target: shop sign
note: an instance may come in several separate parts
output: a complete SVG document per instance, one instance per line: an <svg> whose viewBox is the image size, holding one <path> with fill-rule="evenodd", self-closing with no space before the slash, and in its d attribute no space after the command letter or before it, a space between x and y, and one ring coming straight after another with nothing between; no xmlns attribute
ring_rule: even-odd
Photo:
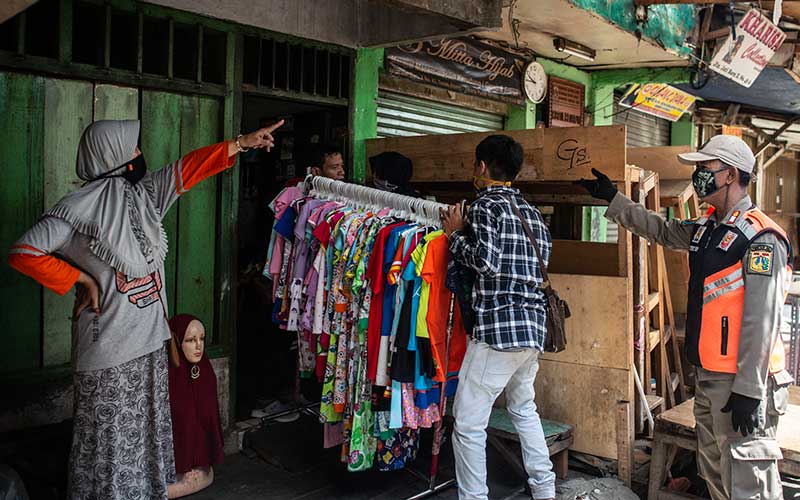
<svg viewBox="0 0 800 500"><path fill-rule="evenodd" d="M674 122L680 119L683 114L695 103L695 97L685 92L667 84L633 84L620 101L621 106L635 109L644 113Z"/></svg>
<svg viewBox="0 0 800 500"><path fill-rule="evenodd" d="M743 131L742 127L735 126L731 126L723 125L722 128L722 135L730 135L735 136L741 139Z"/></svg>
<svg viewBox="0 0 800 500"><path fill-rule="evenodd" d="M773 24L770 20L755 9L750 9L738 24L736 28L736 37L734 41L732 32L715 53L710 66L712 70L748 88L750 87L781 46L786 38L786 34Z"/></svg>
<svg viewBox="0 0 800 500"><path fill-rule="evenodd" d="M555 77L550 77L548 81L548 127L579 127L584 126L584 103L585 89L584 85Z"/></svg>
<svg viewBox="0 0 800 500"><path fill-rule="evenodd" d="M413 43L385 49L384 58L387 69L391 75L406 78L460 92L520 105L525 104L521 88L522 74L526 61L507 51L471 38L457 38Z"/></svg>

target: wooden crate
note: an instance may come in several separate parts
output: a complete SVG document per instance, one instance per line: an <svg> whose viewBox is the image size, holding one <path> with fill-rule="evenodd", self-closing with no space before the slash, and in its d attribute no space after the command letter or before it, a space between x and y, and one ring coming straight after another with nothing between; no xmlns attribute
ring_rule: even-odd
<svg viewBox="0 0 800 500"><path fill-rule="evenodd" d="M633 263L632 238L623 230L617 243L600 243L555 239L550 265L550 274L555 289L569 302L573 316L567 322L568 346L566 352L542 355L536 383L536 402L542 417L575 426L573 450L614 459L621 458L620 463L632 463L634 381L633 377L634 299L634 275L637 271ZM595 167L605 172L625 195L631 196L634 184L639 182L640 169L627 166L624 125L580 128L545 129L505 132L523 145L525 152L525 165L515 185L521 189L529 201L540 204L602 205L571 182L582 178L592 178L591 168ZM386 151L396 151L410 158L414 164L414 182L427 188L443 201L456 201L471 189L476 144L491 133L464 134L367 140L367 157Z"/></svg>

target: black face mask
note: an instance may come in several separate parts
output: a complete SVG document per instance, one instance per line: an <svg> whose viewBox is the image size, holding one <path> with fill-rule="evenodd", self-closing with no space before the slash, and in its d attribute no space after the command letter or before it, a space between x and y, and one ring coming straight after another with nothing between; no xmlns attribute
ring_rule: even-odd
<svg viewBox="0 0 800 500"><path fill-rule="evenodd" d="M112 170L101 175L94 179L95 181L106 178L119 177L123 178L133 185L137 184L145 175L147 171L147 167L144 156L145 155L141 154L140 155ZM119 171L122 170L122 173L115 174L113 173Z"/></svg>
<svg viewBox="0 0 800 500"><path fill-rule="evenodd" d="M717 186L715 178L715 174L728 169L724 167L717 170L706 170L698 168L695 171L692 176L693 186L699 198L702 199L713 194L719 190L722 186Z"/></svg>

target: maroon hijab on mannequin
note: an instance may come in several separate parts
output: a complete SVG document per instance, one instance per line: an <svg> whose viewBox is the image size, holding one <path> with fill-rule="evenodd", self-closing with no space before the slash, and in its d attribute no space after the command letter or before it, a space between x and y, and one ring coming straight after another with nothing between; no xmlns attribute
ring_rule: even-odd
<svg viewBox="0 0 800 500"><path fill-rule="evenodd" d="M182 314L172 318L169 323L177 350L172 352L179 360L179 366L175 366L175 360L169 364L169 379L170 403L173 426L174 449L176 472L182 474L199 467L208 467L222 462L224 456L222 431L219 415L216 377L211 364L205 352L197 364L200 376L193 380L190 373L192 365L185 356L181 347L189 324L198 318L190 315Z"/></svg>

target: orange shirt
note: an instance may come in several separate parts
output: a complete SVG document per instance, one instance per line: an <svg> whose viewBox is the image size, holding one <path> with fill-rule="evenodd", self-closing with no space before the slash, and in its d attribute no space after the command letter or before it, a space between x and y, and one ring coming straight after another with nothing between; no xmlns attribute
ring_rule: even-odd
<svg viewBox="0 0 800 500"><path fill-rule="evenodd" d="M467 338L457 301L454 306L454 313L453 326L446 375L443 370L446 349L447 327L452 293L446 288L446 281L447 269L450 256L447 237L443 235L427 243L427 254L423 266L421 276L430 286L430 295L427 318L427 323L436 371L435 382L446 382L445 376L457 374L460 369L466 350Z"/></svg>

